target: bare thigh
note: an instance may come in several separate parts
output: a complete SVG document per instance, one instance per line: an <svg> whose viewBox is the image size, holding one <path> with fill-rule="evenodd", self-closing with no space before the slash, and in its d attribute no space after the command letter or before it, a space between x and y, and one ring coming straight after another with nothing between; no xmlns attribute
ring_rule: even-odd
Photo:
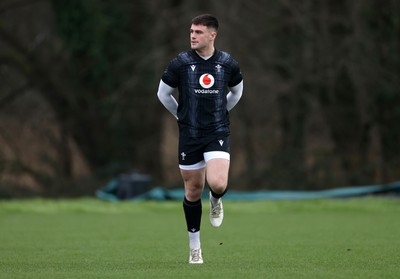
<svg viewBox="0 0 400 279"><path fill-rule="evenodd" d="M210 160L209 160L206 165L206 177L208 185L209 185L214 192L220 194L224 192L227 186L228 182L228 178L230 162L229 160L220 158L215 158Z"/></svg>

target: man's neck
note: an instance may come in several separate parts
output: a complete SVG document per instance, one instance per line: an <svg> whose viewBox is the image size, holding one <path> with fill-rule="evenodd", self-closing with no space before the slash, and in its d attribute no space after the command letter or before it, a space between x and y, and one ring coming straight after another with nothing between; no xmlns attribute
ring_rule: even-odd
<svg viewBox="0 0 400 279"><path fill-rule="evenodd" d="M204 57L202 58L207 57L208 57L208 58L212 56L214 53L215 49L212 45L212 47L205 49L199 50L195 50L199 56Z"/></svg>

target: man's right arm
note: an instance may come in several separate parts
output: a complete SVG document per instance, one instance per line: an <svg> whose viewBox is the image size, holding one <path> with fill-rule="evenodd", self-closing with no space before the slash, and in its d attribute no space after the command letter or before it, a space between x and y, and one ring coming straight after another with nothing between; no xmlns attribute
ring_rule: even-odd
<svg viewBox="0 0 400 279"><path fill-rule="evenodd" d="M243 89L243 81L242 81L237 85L235 86L230 88L230 92L227 95L227 110L230 111L239 101L242 95Z"/></svg>
<svg viewBox="0 0 400 279"><path fill-rule="evenodd" d="M178 103L172 94L175 88L171 87L161 80L160 81L160 82L158 90L157 95L162 104L166 107L169 112L174 115L176 119L178 119L177 114Z"/></svg>

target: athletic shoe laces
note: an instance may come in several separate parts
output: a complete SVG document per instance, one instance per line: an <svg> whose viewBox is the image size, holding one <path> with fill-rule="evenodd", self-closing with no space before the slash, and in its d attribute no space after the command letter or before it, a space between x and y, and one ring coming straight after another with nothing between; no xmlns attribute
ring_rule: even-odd
<svg viewBox="0 0 400 279"><path fill-rule="evenodd" d="M200 259L200 249L194 249L191 251L192 261L194 262L198 262Z"/></svg>
<svg viewBox="0 0 400 279"><path fill-rule="evenodd" d="M218 218L220 216L221 208L220 204L222 203L218 202L215 206L212 206L211 212L211 216L214 218Z"/></svg>

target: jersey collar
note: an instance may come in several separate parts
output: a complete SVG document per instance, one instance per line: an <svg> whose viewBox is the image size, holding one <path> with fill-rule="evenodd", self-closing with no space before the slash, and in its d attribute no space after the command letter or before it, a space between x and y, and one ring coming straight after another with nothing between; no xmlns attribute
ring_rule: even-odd
<svg viewBox="0 0 400 279"><path fill-rule="evenodd" d="M218 51L219 52L215 47L213 55L208 59L206 60L199 55L195 50L191 50L192 54L199 60L204 61L210 61L214 60L217 55Z"/></svg>

